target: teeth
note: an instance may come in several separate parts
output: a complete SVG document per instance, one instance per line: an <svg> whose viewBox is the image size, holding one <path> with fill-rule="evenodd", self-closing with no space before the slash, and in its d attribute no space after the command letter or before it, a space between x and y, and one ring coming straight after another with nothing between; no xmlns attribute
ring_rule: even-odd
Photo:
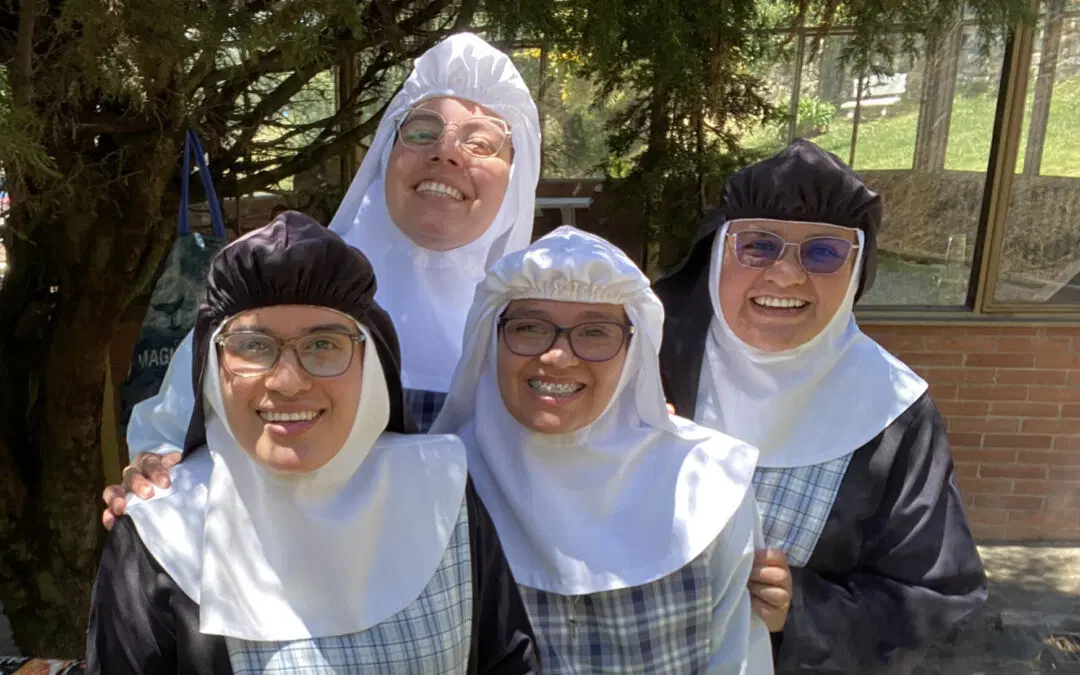
<svg viewBox="0 0 1080 675"><path fill-rule="evenodd" d="M423 181L416 189L417 192L427 192L445 195L456 200L463 200L464 196L462 192L451 186L433 181Z"/></svg>
<svg viewBox="0 0 1080 675"><path fill-rule="evenodd" d="M528 383L531 388L542 395L555 396L568 396L573 394L580 390L584 385L573 383L555 383L535 379L531 379Z"/></svg>
<svg viewBox="0 0 1080 675"><path fill-rule="evenodd" d="M259 414L265 421L272 422L286 422L309 421L317 417L319 413L316 411L292 412L288 413L281 413L266 411L260 411Z"/></svg>
<svg viewBox="0 0 1080 675"><path fill-rule="evenodd" d="M792 309L802 308L808 304L806 301L792 298L779 298L768 296L753 297L751 301L760 306L775 308Z"/></svg>

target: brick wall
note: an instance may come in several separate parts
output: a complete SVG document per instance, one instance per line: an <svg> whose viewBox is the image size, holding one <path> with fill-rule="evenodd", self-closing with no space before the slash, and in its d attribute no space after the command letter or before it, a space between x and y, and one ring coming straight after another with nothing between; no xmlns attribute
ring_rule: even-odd
<svg viewBox="0 0 1080 675"><path fill-rule="evenodd" d="M863 329L925 378L948 427L960 484L976 537L984 541L1053 540L1080 540L1080 327L1052 326L944 326L867 324Z"/></svg>

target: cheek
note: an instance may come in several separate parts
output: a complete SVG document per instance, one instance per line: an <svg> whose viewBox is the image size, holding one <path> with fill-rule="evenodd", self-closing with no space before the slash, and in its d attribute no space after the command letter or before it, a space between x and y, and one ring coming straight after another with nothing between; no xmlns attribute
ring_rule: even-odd
<svg viewBox="0 0 1080 675"><path fill-rule="evenodd" d="M486 196L489 201L500 204L509 184L509 164L500 161L492 162L492 166L486 166L473 172L473 180L479 192Z"/></svg>
<svg viewBox="0 0 1080 675"><path fill-rule="evenodd" d="M738 312L741 308L746 299L746 295L759 273L742 267L736 262L727 257L721 270L718 293L721 308L726 316Z"/></svg>
<svg viewBox="0 0 1080 675"><path fill-rule="evenodd" d="M239 436L247 436L250 428L256 423L251 414L253 401L259 393L258 378L245 379L232 376L226 373L221 373L222 389L222 398L226 413L227 420L232 431Z"/></svg>

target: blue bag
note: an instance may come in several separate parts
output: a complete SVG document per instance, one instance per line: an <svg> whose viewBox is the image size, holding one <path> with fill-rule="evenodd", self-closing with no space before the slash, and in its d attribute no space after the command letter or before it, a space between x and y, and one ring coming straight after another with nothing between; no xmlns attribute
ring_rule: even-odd
<svg viewBox="0 0 1080 675"><path fill-rule="evenodd" d="M206 278L213 256L228 242L221 209L204 156L204 150L196 133L189 129L186 133L177 237L168 256L163 270L154 288L134 351L127 378L119 388L121 437L126 436L126 428L134 405L156 394L164 378L173 352L194 324L198 308L205 292ZM191 232L189 221L189 179L193 155L208 203L214 236L206 236Z"/></svg>

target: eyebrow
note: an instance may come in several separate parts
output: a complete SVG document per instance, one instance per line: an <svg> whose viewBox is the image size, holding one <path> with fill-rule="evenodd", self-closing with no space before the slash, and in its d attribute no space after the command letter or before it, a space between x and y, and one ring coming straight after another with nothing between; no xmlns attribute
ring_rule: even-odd
<svg viewBox="0 0 1080 675"><path fill-rule="evenodd" d="M324 324L308 327L299 332L302 335L327 332L351 334L355 332L344 324L334 323L329 324ZM255 332L264 333L270 335L276 335L276 332L265 326L256 324L244 324L229 328L231 332Z"/></svg>
<svg viewBox="0 0 1080 675"><path fill-rule="evenodd" d="M585 322L596 321L621 323L624 317L615 317L596 310L588 310L577 316L577 322ZM540 318L554 322L549 313L539 309L527 309L519 312L507 312L508 318Z"/></svg>

